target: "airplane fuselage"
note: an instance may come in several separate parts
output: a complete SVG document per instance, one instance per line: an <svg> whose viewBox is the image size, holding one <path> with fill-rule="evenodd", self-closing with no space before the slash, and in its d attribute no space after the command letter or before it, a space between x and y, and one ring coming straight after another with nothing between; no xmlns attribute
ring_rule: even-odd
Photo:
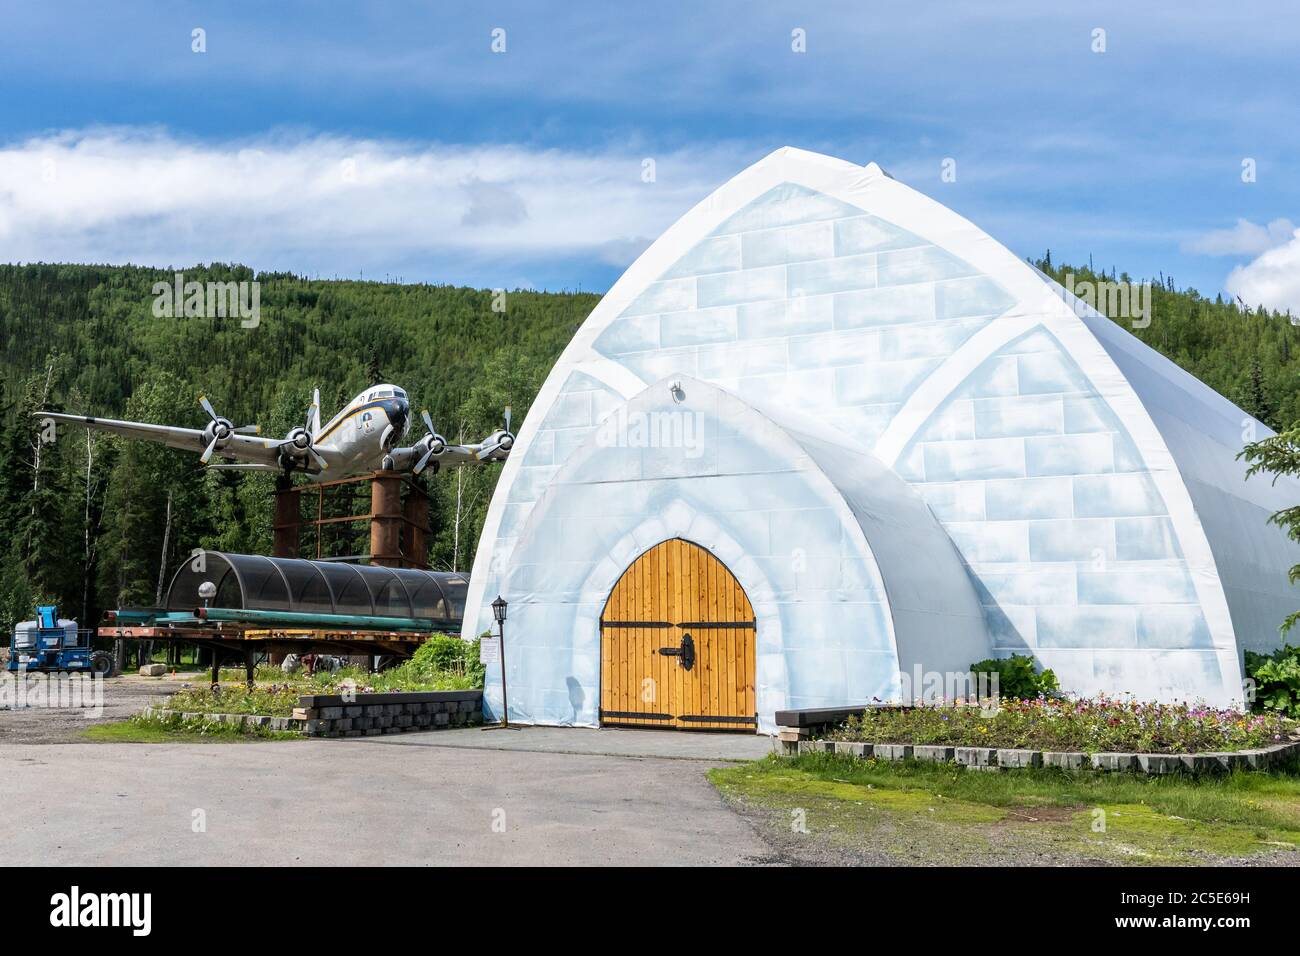
<svg viewBox="0 0 1300 956"><path fill-rule="evenodd" d="M333 476L378 470L383 467L385 457L410 430L410 406L404 389L382 383L361 392L350 401L328 422L323 425L311 444L331 461L328 474Z"/></svg>

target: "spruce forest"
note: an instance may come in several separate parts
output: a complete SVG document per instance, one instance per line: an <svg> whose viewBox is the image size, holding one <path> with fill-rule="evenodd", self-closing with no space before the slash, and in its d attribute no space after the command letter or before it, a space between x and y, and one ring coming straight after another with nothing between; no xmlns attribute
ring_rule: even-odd
<svg viewBox="0 0 1300 956"><path fill-rule="evenodd" d="M192 454L61 425L54 443L41 443L35 410L45 409L203 428L207 420L197 397L206 394L220 415L277 437L303 422L314 388L320 388L323 419L371 383L391 382L408 390L414 411L427 407L439 431L454 441L479 439L501 424L502 409L512 405L516 429L551 366L600 297L585 293L507 292L498 311L491 291L437 285L315 280L218 264L184 269L186 280L261 282L261 324L244 329L237 318L155 318L152 285L172 280L172 270L125 266L0 264L0 528L0 626L7 632L39 603L55 603L64 615L93 626L108 607L153 605L178 565L195 548L270 554L274 475L206 470ZM1300 330L1289 317L1202 296L1163 277L1153 283L1151 324L1133 333L1271 427L1281 430L1300 420ZM446 470L426 480L432 500L430 567L468 571L499 467ZM330 555L356 553L358 528L343 525L320 549ZM1035 264L1060 281L1068 271L1077 281L1113 278L1084 268L1053 265L1049 255Z"/></svg>

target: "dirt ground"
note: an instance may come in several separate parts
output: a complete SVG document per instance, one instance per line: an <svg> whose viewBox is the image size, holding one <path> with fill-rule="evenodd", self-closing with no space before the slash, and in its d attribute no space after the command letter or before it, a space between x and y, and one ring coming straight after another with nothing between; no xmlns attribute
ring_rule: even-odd
<svg viewBox="0 0 1300 956"><path fill-rule="evenodd" d="M82 742L81 732L92 724L121 720L139 712L145 707L175 692L187 681L202 681L204 676L195 674L160 678L146 678L133 675L110 678L103 680L102 713L96 714L81 708L54 708L43 706L30 706L19 709L0 708L0 744L41 744Z"/></svg>

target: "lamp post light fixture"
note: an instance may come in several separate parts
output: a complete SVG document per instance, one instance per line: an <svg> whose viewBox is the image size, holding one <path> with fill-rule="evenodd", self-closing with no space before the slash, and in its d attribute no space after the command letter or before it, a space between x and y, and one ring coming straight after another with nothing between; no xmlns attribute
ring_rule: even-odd
<svg viewBox="0 0 1300 956"><path fill-rule="evenodd" d="M198 595L203 600L205 609L210 607L211 600L217 595L217 587L211 580L203 580L198 587ZM217 649L214 645L211 649L212 656L211 677L211 688L214 694L219 691L219 681L220 659Z"/></svg>
<svg viewBox="0 0 1300 956"><path fill-rule="evenodd" d="M502 693L502 713L500 727L504 729L509 729L508 714L508 702L506 684L506 673L504 649L504 624L506 620L508 603L502 596L498 595L491 605L494 617L498 625L498 655L501 673Z"/></svg>

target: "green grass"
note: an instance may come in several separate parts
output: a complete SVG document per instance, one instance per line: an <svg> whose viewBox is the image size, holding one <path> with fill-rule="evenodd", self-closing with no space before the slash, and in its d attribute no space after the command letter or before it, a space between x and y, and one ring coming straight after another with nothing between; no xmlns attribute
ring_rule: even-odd
<svg viewBox="0 0 1300 956"><path fill-rule="evenodd" d="M126 720L92 725L83 732L83 737L88 741L113 743L203 742L207 743L244 742L259 740L297 740L304 739L298 733L255 727L246 729L232 724L216 724L198 720L185 720L136 715Z"/></svg>
<svg viewBox="0 0 1300 956"><path fill-rule="evenodd" d="M810 833L801 839L819 841L846 853L879 852L905 863L971 863L1002 859L1012 862L1202 863L1300 847L1300 775L1293 773L1244 773L1202 778L1040 770L976 772L948 765L867 761L831 754L811 754L793 758L775 758L710 771L710 778L725 796L764 813L772 827L785 829L791 813L803 813Z"/></svg>

